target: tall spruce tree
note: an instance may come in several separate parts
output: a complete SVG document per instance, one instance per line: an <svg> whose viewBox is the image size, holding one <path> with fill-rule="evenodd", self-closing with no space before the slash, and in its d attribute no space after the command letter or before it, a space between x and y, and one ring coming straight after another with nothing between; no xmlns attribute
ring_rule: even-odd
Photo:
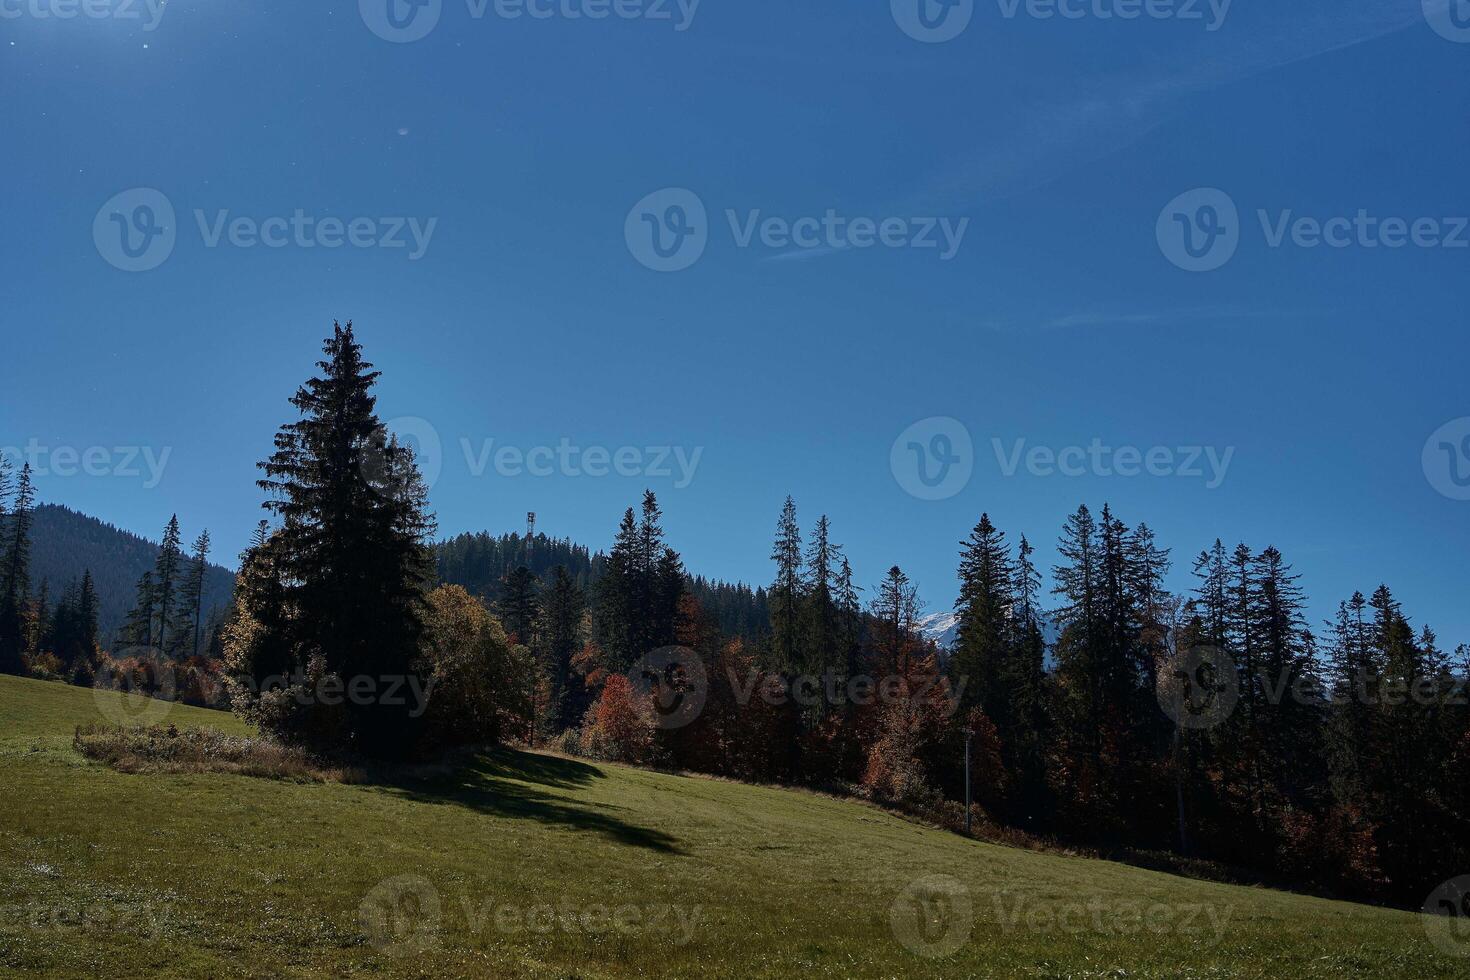
<svg viewBox="0 0 1470 980"><path fill-rule="evenodd" d="M777 666L784 671L798 671L802 666L800 614L804 592L802 573L802 539L797 521L794 500L788 495L779 518L771 559L776 565L776 575L769 592L770 597L773 655Z"/></svg>
<svg viewBox="0 0 1470 980"><path fill-rule="evenodd" d="M817 522L805 558L804 634L806 638L803 661L799 669L816 677L829 676L839 678L845 673L845 658L842 648L840 615L835 596L840 570L836 563L842 559L841 548L830 540L830 522L825 514ZM822 684L823 692L831 691L831 685Z"/></svg>
<svg viewBox="0 0 1470 980"><path fill-rule="evenodd" d="M1054 593L1065 600L1056 613L1061 630L1057 653L1063 713L1067 721L1067 735L1083 750L1091 766L1093 782L1100 778L1106 669L1101 614L1101 562L1097 522L1084 504L1065 522L1058 547L1062 562L1053 569Z"/></svg>
<svg viewBox="0 0 1470 980"><path fill-rule="evenodd" d="M0 583L0 673L21 674L25 672L23 653L26 643L27 604L29 600L30 530L34 497L30 463L25 463L21 470L9 516L3 547L3 579Z"/></svg>
<svg viewBox="0 0 1470 980"><path fill-rule="evenodd" d="M955 607L959 617L951 666L951 680L960 695L960 710L966 714L977 706L995 723L1003 741L1010 732L1011 693L1006 682L1011 649L1012 569L1004 534L993 525L987 513L983 515L963 546L959 568L960 589Z"/></svg>
<svg viewBox="0 0 1470 980"><path fill-rule="evenodd" d="M275 571L291 614L277 619L279 645L303 668L313 661L349 684L366 677L379 692L412 676L421 645L425 596L431 565L427 546L434 527L413 453L385 431L376 414L373 389L380 375L364 358L350 321L346 327L337 324L324 344L319 376L309 379L290 400L302 417L277 431L274 454L261 464L267 508L279 517L282 525L272 538ZM404 698L348 698L336 733L306 724L307 738L377 756L400 754L413 747L412 707Z"/></svg>
<svg viewBox="0 0 1470 980"><path fill-rule="evenodd" d="M550 701L548 714L553 730L561 731L575 724L585 706L571 689L571 663L573 655L580 649L585 601L583 593L565 567L558 564L542 604L542 628L540 636L541 659L550 684Z"/></svg>
<svg viewBox="0 0 1470 980"><path fill-rule="evenodd" d="M526 566L522 565L507 574L496 609L505 629L514 644L529 645L535 641L535 630L539 614L536 577Z"/></svg>
<svg viewBox="0 0 1470 980"><path fill-rule="evenodd" d="M172 655L178 652L178 639L174 627L178 625L179 611L176 606L180 585L183 562L180 528L177 515L173 515L165 529L155 565L153 583L156 590L156 605L158 625L158 648L166 654ZM171 648L170 640L174 641Z"/></svg>
<svg viewBox="0 0 1470 980"><path fill-rule="evenodd" d="M209 532L206 528L196 539L184 573L180 596L180 617L182 625L187 629L187 638L181 638L180 649L194 657L199 656L202 638L205 589L211 543Z"/></svg>

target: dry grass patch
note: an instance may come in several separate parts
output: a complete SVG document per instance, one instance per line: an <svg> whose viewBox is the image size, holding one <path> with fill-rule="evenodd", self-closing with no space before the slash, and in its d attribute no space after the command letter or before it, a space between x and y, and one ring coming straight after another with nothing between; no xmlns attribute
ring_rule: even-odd
<svg viewBox="0 0 1470 980"><path fill-rule="evenodd" d="M94 724L76 727L72 746L81 754L125 773L225 773L296 782L361 782L364 777L360 770L323 761L304 751L259 738L231 735L209 728L180 729L175 726L132 727Z"/></svg>

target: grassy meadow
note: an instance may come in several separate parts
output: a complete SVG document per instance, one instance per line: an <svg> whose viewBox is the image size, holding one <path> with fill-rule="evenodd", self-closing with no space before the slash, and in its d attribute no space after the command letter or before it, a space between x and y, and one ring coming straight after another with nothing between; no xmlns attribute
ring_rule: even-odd
<svg viewBox="0 0 1470 980"><path fill-rule="evenodd" d="M929 977L1464 977L1470 964L1435 948L1419 915L1255 889L1199 882L1101 861L1015 850L931 830L859 804L794 791L675 776L509 750L488 751L456 770L361 784L290 782L221 774L123 774L82 758L71 746L74 729L115 716L124 696L0 676L0 974L62 976ZM230 715L169 705L163 723L247 733Z"/></svg>

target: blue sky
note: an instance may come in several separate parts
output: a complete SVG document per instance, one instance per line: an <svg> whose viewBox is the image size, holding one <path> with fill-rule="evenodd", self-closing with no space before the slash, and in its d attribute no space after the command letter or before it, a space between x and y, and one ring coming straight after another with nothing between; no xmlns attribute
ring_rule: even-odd
<svg viewBox="0 0 1470 980"><path fill-rule="evenodd" d="M763 0L625 3L639 17L569 18L560 0L549 18L510 17L449 0L424 38L396 44L373 33L374 5L192 0L93 7L112 16L55 17L57 0L0 0L0 130L5 134L8 234L0 237L0 313L13 355L1 362L0 444L94 449L94 474L42 476L41 496L151 535L177 510L188 534L207 524L225 557L239 550L259 515L255 471L334 318L353 319L383 378L380 415L425 420L443 447L432 499L444 532L518 529L533 509L543 530L601 547L646 484L661 495L671 539L695 572L764 583L774 519L789 492L805 527L826 511L865 585L899 562L934 610L951 605L957 544L985 510L1014 537L1027 532L1049 567L1062 518L1082 501L1151 524L1176 557L1175 587L1189 587L1189 558L1216 538L1283 549L1324 617L1346 595L1388 581L1416 623L1432 622L1447 642L1470 641L1470 509L1451 477L1470 470L1465 302L1468 243L1464 98L1470 47L1443 0L1350 0L1190 5L1202 17L1101 18L1128 0L1088 0L1077 20L1001 0L976 0L966 29L939 44L910 37L886 2L803 5ZM489 440L497 447L641 447L644 468L667 446L701 454L686 487L678 473L510 475L474 465ZM1216 488L1207 475L1121 476L1087 462L1079 476L1003 464L1018 443L1053 452L1094 445L1169 450L1168 473L1184 467L1192 447L1233 455ZM967 482L931 501L891 457L899 433L934 417L958 420L973 445ZM893 219L909 242L925 227L963 229L957 248L855 247L857 235L807 248L758 231L742 248L739 230L769 217L822 219ZM648 269L624 232L668 219L666 188L687 189L705 210L701 255L680 272ZM149 271L125 271L105 237L135 215L137 187L157 190L174 210L172 249ZM1162 229L1208 230L1199 188L1218 189L1236 209L1228 261L1207 272L1185 271ZM364 219L361 241L406 240L404 248L296 244L247 246L252 227L279 232L298 210L311 221ZM1310 224L1362 213L1378 228L1316 247ZM120 452L134 445L169 454L158 485ZM1422 224L1418 241L1386 248L1382 220Z"/></svg>

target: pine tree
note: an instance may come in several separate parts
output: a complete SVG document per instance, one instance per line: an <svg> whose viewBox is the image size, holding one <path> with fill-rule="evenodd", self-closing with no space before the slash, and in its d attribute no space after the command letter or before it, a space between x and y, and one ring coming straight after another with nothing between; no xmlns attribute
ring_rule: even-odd
<svg viewBox="0 0 1470 980"><path fill-rule="evenodd" d="M553 729L559 731L574 725L586 707L571 690L571 658L582 647L582 626L585 604L583 593L565 567L560 565L555 568L553 579L543 602L543 626L540 638L542 659L549 682L548 699L548 714Z"/></svg>
<svg viewBox="0 0 1470 980"><path fill-rule="evenodd" d="M183 558L179 522L175 514L166 526L154 568L153 583L156 591L155 600L158 624L157 647L168 656L176 652L177 643L170 649L169 642L178 612L175 606L178 595Z"/></svg>
<svg viewBox="0 0 1470 980"><path fill-rule="evenodd" d="M497 604L497 610L504 627L513 644L530 644L534 642L539 613L537 593L537 581L530 569L522 565L507 575L500 600Z"/></svg>
<svg viewBox="0 0 1470 980"><path fill-rule="evenodd" d="M871 612L875 619L876 645L880 671L886 676L907 677L913 658L917 619L920 611L917 589L899 566L893 566L878 588L871 605Z"/></svg>
<svg viewBox="0 0 1470 980"><path fill-rule="evenodd" d="M835 564L842 558L841 548L830 541L830 522L825 514L817 522L806 556L805 574L804 627L802 631L807 639L801 671L816 677L841 677L845 671L845 658L842 647L840 615L835 594L840 569ZM822 687L825 693L830 685L824 683Z"/></svg>
<svg viewBox="0 0 1470 980"><path fill-rule="evenodd" d="M779 520L771 557L776 566L776 576L770 591L773 654L777 667L787 671L799 670L803 660L800 648L800 612L804 592L802 578L802 539L797 521L794 500L788 495Z"/></svg>
<svg viewBox="0 0 1470 980"><path fill-rule="evenodd" d="M1101 623L1101 559L1097 537L1097 524L1084 504L1066 520L1058 547L1063 563L1054 568L1055 593L1066 601L1055 613L1061 628L1057 658L1070 736L1083 748L1092 767L1091 776L1095 780L1101 777L1105 669Z"/></svg>
<svg viewBox="0 0 1470 980"><path fill-rule="evenodd" d="M1270 778L1272 797L1264 802L1269 809L1278 799L1286 805L1302 806L1309 783L1314 781L1312 743L1317 722L1313 704L1304 702L1299 693L1316 685L1316 671L1313 654L1314 642L1304 616L1305 599L1297 583L1298 579L1277 548L1269 546L1253 560L1250 578L1255 584L1254 614L1257 636L1253 645L1263 677L1263 699L1259 707L1260 750L1257 757Z"/></svg>
<svg viewBox="0 0 1470 980"><path fill-rule="evenodd" d="M959 616L950 679L960 693L960 711L966 715L977 707L996 725L1003 743L1011 733L1009 716L1010 696L1005 679L1009 670L1012 604L1012 568L1004 533L995 528L987 513L983 515L963 546L959 569L960 588L955 607Z"/></svg>
<svg viewBox="0 0 1470 980"><path fill-rule="evenodd" d="M154 648L157 592L152 571L144 573L137 583L135 594L135 604L128 614L118 641L125 647L149 649Z"/></svg>
<svg viewBox="0 0 1470 980"><path fill-rule="evenodd" d="M859 594L859 588L855 586L851 565L846 556L842 556L834 587L834 601L838 612L839 628L839 645L842 680L845 681L859 674L862 637L862 612Z"/></svg>
<svg viewBox="0 0 1470 980"><path fill-rule="evenodd" d="M634 621L641 604L638 569L639 535L634 509L627 508L608 556L606 571L597 588L597 604L595 620L598 643L610 669L620 671L628 669L640 654L635 652L637 641L634 631Z"/></svg>
<svg viewBox="0 0 1470 980"><path fill-rule="evenodd" d="M22 654L26 643L25 618L30 589L29 578L30 544L29 535L34 499L30 464L26 463L22 468L9 515L9 523L4 543L3 581L0 585L0 673L23 675L25 668Z"/></svg>
<svg viewBox="0 0 1470 980"><path fill-rule="evenodd" d="M181 649L187 649L191 656L198 658L201 646L206 577L208 572L208 559L211 543L207 528L196 539L192 548L192 553L185 571L180 596L180 613L188 631L188 642L181 645Z"/></svg>
<svg viewBox="0 0 1470 980"><path fill-rule="evenodd" d="M302 417L277 431L274 454L261 465L267 507L283 521L272 540L275 571L291 610L275 624L286 634L271 641L304 668L313 660L351 685L357 678L370 678L380 689L410 676L420 648L430 557L427 546L435 524L425 509L427 495L411 451L387 433L375 413L374 387L380 375L364 359L350 322L325 341L319 376L308 380L290 400ZM340 734L315 734L309 737L330 742L324 748L350 747L369 755L399 754L412 747L410 706L387 699L351 698L343 708Z"/></svg>
<svg viewBox="0 0 1470 980"><path fill-rule="evenodd" d="M1016 772L1020 812L1030 814L1045 812L1047 800L1046 771L1046 752L1050 742L1046 698L1045 660L1046 648L1039 603L1041 581L1032 559L1035 550L1023 534L1019 542L1011 580L1010 652L1004 682L1010 694L1011 736L1005 749Z"/></svg>

